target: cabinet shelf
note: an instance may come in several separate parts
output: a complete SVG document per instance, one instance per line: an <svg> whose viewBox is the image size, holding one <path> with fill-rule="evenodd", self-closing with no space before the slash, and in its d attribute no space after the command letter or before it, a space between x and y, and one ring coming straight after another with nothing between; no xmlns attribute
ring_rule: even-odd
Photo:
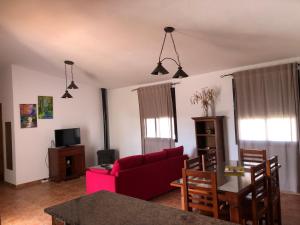
<svg viewBox="0 0 300 225"><path fill-rule="evenodd" d="M197 148L197 150L201 151L205 151L216 150L216 148L214 147L210 147L209 149L203 148Z"/></svg>
<svg viewBox="0 0 300 225"><path fill-rule="evenodd" d="M193 119L195 124L195 128L196 146L198 151L198 155L205 154L211 150L215 150L216 154L217 163L220 162L224 161L225 157L224 147L223 132L223 121L224 117L222 116L218 116L214 117L201 117L191 118Z"/></svg>
<svg viewBox="0 0 300 225"><path fill-rule="evenodd" d="M214 137L216 135L214 134L197 134L197 136L205 136L203 137L207 136L211 136Z"/></svg>

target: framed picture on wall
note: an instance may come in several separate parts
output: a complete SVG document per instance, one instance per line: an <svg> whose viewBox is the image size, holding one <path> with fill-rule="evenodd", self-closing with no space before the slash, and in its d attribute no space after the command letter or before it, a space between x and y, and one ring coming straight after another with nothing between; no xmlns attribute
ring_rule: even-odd
<svg viewBox="0 0 300 225"><path fill-rule="evenodd" d="M51 96L38 96L38 118L41 119L53 119L53 97Z"/></svg>
<svg viewBox="0 0 300 225"><path fill-rule="evenodd" d="M20 116L21 128L32 128L37 127L37 119L36 108L36 104L20 104Z"/></svg>

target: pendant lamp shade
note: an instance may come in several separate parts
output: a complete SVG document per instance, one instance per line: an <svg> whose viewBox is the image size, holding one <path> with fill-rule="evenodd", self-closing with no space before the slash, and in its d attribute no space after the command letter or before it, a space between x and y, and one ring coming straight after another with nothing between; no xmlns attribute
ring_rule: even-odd
<svg viewBox="0 0 300 225"><path fill-rule="evenodd" d="M74 98L72 96L68 91L67 89L61 98Z"/></svg>
<svg viewBox="0 0 300 225"><path fill-rule="evenodd" d="M174 78L185 78L189 76L183 71L181 65L180 67L179 65L178 70L173 77Z"/></svg>
<svg viewBox="0 0 300 225"><path fill-rule="evenodd" d="M154 75L164 75L170 73L163 67L161 62L158 62L157 66L153 71L151 74Z"/></svg>
<svg viewBox="0 0 300 225"><path fill-rule="evenodd" d="M78 87L73 80L72 80L69 86L68 85L68 89L80 89Z"/></svg>

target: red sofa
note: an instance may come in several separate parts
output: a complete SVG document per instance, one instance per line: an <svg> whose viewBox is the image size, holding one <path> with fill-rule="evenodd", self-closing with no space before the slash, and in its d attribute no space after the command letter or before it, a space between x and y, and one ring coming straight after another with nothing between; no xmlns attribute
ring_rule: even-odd
<svg viewBox="0 0 300 225"><path fill-rule="evenodd" d="M129 156L116 161L111 170L97 169L88 169L86 172L86 192L89 194L101 190L105 190L122 194L142 199L147 200L171 190L172 188L170 185L171 182L182 177L182 169L184 164L184 160L188 158L186 155L183 155L183 146L170 149L164 149L163 151L142 155Z"/></svg>

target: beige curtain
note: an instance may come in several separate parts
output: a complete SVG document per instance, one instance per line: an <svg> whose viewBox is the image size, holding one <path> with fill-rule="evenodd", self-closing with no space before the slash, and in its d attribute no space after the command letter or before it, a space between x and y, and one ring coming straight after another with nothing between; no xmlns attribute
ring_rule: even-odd
<svg viewBox="0 0 300 225"><path fill-rule="evenodd" d="M239 144L241 148L260 148L267 149L267 153L269 157L273 155L278 155L281 166L280 170L280 177L281 189L286 191L299 192L300 188L299 183L299 176L300 172L299 167L299 78L298 76L297 63L270 67L239 72L234 75L234 80L236 95L236 104Z"/></svg>
<svg viewBox="0 0 300 225"><path fill-rule="evenodd" d="M173 114L172 106L171 87L171 83L145 87L140 88L137 90L139 103L140 114L142 146L142 150L144 154L147 153L159 151L164 148L174 147L174 141L173 137L174 133Z"/></svg>

